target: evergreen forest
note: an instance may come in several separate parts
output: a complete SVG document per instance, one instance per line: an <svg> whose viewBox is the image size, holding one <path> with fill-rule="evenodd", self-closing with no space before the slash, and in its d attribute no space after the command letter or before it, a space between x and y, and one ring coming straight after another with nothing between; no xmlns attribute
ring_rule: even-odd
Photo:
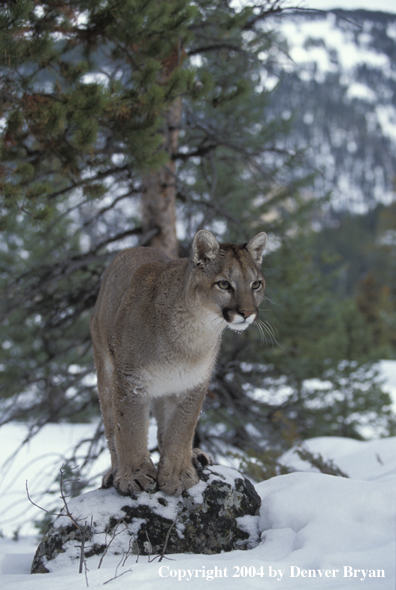
<svg viewBox="0 0 396 590"><path fill-rule="evenodd" d="M84 471L100 453L107 452L100 415L88 322L99 290L101 274L118 251L131 246L153 246L172 256L189 256L192 239L200 228L210 229L220 242L244 243L261 230L268 234L268 248L262 266L268 289L260 310L260 323L242 334L226 333L197 431L199 444L218 458L228 453L240 460L241 468L258 480L280 473L275 459L292 445L315 436L367 437L395 435L396 423L389 396L384 390L375 365L380 359L393 359L396 351L396 205L370 201L360 214L345 207L333 208L331 190L317 182L317 172L308 164L304 141L295 132L294 119L276 113L285 96L293 96L288 75L274 86L266 82L288 59L288 40L280 30L281 19L291 16L281 0L242 5L223 0L47 0L0 1L0 322L0 425L19 420L29 424L26 442L48 423L97 421L98 428L79 464L80 488L85 486Z"/></svg>

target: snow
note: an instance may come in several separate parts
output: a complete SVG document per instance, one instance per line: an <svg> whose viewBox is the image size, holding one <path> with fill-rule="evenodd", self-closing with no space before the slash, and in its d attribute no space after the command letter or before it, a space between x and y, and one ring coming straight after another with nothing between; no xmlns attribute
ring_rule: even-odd
<svg viewBox="0 0 396 590"><path fill-rule="evenodd" d="M12 536L19 528L19 533L23 535L33 535L37 532L33 526L33 521L42 517L41 511L27 501L26 486L27 482L30 496L38 504L44 502L47 509L51 507L53 495L58 504L59 492L55 487L50 489L50 494L46 494L48 487L75 446L83 439L93 436L98 424L78 424L74 425L60 424L50 424L46 426L16 453L28 434L28 428L22 424L6 424L0 428L0 446L2 459L0 473L0 532L7 537ZM96 475L107 468L108 458L103 456L95 465ZM92 473L93 480L97 485L99 480Z"/></svg>
<svg viewBox="0 0 396 590"><path fill-rule="evenodd" d="M363 9L371 11L379 11L391 13L396 13L396 5L395 0L377 0L373 4L373 0L306 0L298 4L299 7L304 8L310 8L320 10L340 9L349 10L354 10Z"/></svg>
<svg viewBox="0 0 396 590"><path fill-rule="evenodd" d="M351 99L356 98L367 101L368 102L375 103L377 99L377 96L373 89L370 88L366 85L359 82L353 82L348 86L347 93L347 98L351 100Z"/></svg>
<svg viewBox="0 0 396 590"><path fill-rule="evenodd" d="M304 81L314 80L319 83L324 82L327 76L338 72L342 73L340 80L346 90L344 101L362 100L372 105L373 113L380 125L384 136L394 141L396 137L396 116L391 95L382 92L378 96L378 88L356 80L357 73L360 67L381 71L381 75L393 84L396 78L393 62L385 51L375 50L372 45L372 36L370 28L365 32L360 31L357 39L355 35L357 30L351 20L348 27L340 27L333 13L324 13L321 18L312 20L291 17L279 20L279 29L285 37L289 45L289 58L285 57L281 60L286 71L294 70L297 64L300 78ZM389 23L387 33L393 39L396 35L396 23ZM325 3L348 9L350 2ZM396 13L396 2L392 1L393 9L388 11ZM375 10L381 10L381 3L375 3ZM356 2L356 7L365 3ZM315 8L322 3L317 2ZM348 193L348 187L344 188Z"/></svg>
<svg viewBox="0 0 396 590"><path fill-rule="evenodd" d="M366 441L360 441L337 437L318 437L304 442L303 447L315 455L319 455L328 460L336 457L335 463L344 473L354 480L392 482L396 475L395 437ZM294 448L283 455L281 464L299 471L318 471L298 456Z"/></svg>
<svg viewBox="0 0 396 590"><path fill-rule="evenodd" d="M390 105L378 105L376 109L377 117L382 128L383 134L389 137L394 138L396 137L396 114L394 108Z"/></svg>
<svg viewBox="0 0 396 590"><path fill-rule="evenodd" d="M380 42L380 35L387 34L390 45L396 37L396 24L393 16L396 12L396 1L382 2L334 0L320 0L314 1L304 0L298 7L325 10L338 8L353 10L361 8L371 11L384 11L392 14L388 19L367 18L362 21L351 16L343 17L332 12L313 13L309 12L287 12L280 18L276 17L277 29L284 36L289 48L289 56L284 55L279 61L284 71L296 73L303 83L331 84L332 79L337 80L335 87L340 96L337 104L332 104L341 114L346 105L353 103L353 108L365 110L367 127L375 136L381 133L384 139L393 145L396 141L396 114L392 92L396 79L394 63L384 39ZM313 138L307 148L307 153L315 169L324 171L324 183L332 192L332 202L336 209L347 206L357 213L366 211L367 205L364 194L351 179L351 174L335 171L336 163L335 157L325 140L316 145ZM388 204L394 200L394 192L387 180L386 157L380 165L372 166L369 162L365 168L366 177L372 184L372 200ZM363 173L353 158L358 149L357 143L347 142L346 146L350 155L348 161L357 174ZM379 23L383 25L382 33Z"/></svg>
<svg viewBox="0 0 396 590"><path fill-rule="evenodd" d="M300 9L329 10L335 9L352 10L364 9L370 11L379 11L391 13L396 13L396 5L395 0L376 0L375 4L372 0L301 0L297 1L291 0L283 0L282 7L285 8L295 9L296 7ZM255 2L248 0L234 0L230 3L237 6L246 5L255 5Z"/></svg>
<svg viewBox="0 0 396 590"><path fill-rule="evenodd" d="M338 72L339 65L345 73L344 80L346 85L352 80L352 71L360 65L365 65L380 69L388 76L393 77L392 65L388 56L384 53L376 53L370 46L370 35L359 35L359 45L357 45L352 30L342 30L337 27L336 19L333 14L328 14L319 20L294 20L286 19L280 23L280 30L290 44L290 56L293 62L305 67L305 77L308 73L319 82L323 81L325 74ZM320 45L314 46L306 43L307 39L319 41ZM293 68L292 63L285 67ZM315 68L310 67L310 64L316 64Z"/></svg>
<svg viewBox="0 0 396 590"><path fill-rule="evenodd" d="M169 589L178 581L197 589L214 580L221 589L228 590L247 584L252 588L301 588L351 590L356 588L392 590L395 582L396 456L396 437L364 442L339 438L323 437L304 442L304 446L313 453L319 453L326 459L333 459L337 466L349 475L349 479L316 473L292 451L285 454L282 462L298 471L288 475L276 477L255 486L262 499L259 527L263 539L258 547L249 551L235 551L218 555L172 555L172 559L160 562L131 556L123 566L116 558L104 558L101 568L80 574L69 566L53 573L31 576L29 572L37 540L27 536L17 542L7 539L0 539L0 582L2 590L65 590L71 585L80 588L98 588L117 574L110 584L115 589L139 584L146 590L158 587ZM61 461L64 454L54 441L73 443L87 426L74 425L60 427L60 436L55 439L52 427L37 436L42 438L36 449L52 446L52 456L58 456ZM23 425L11 425L14 431L14 441L24 437ZM247 529L257 526L257 520L252 517L243 522ZM38 460L30 463L32 479L34 468L40 473L41 466ZM26 499L22 509L28 514L31 507ZM216 465L216 470L223 474L222 467ZM198 484L196 491L198 497L201 490Z"/></svg>
<svg viewBox="0 0 396 590"><path fill-rule="evenodd" d="M71 585L77 589L102 587L107 581L114 590L123 590L129 586L155 590L160 583L162 590L172 589L180 581L180 586L200 590L212 581L222 590L236 590L241 587L273 589L353 590L360 588L371 590L393 590L395 586L396 546L396 437L362 441L333 437L322 437L305 441L303 447L326 460L332 460L349 478L337 477L320 473L291 450L282 457L282 462L295 472L257 484L256 489L263 500L259 519L252 517L241 519L247 531L259 526L262 541L255 549L212 555L177 554L162 560L131 556L122 564L123 558L105 556L100 568L92 567L81 574L70 566L48 574L30 575L30 566L38 543L32 521L43 515L26 499L25 480L29 479L29 491L34 500L48 509L59 494L54 488L51 495L44 495L45 487L61 466L70 449L83 437L93 433L98 425L47 425L15 457L13 453L26 436L26 425L10 424L0 428L0 447L6 462L1 470L0 489L0 529L6 536L0 539L0 586L2 590L68 590ZM394 362L382 361L381 366L388 390L396 400L396 371ZM92 484L97 487L99 483L99 472L107 467L107 455L94 466ZM198 500L203 489L199 483L194 490ZM19 541L13 541L10 537L19 528ZM226 476L227 472L219 465L215 470Z"/></svg>
<svg viewBox="0 0 396 590"><path fill-rule="evenodd" d="M255 486L262 499L259 527L262 532L262 542L255 549L248 551L235 551L214 556L200 555L172 555L172 559L160 562L131 556L123 566L116 558L104 559L101 569L93 569L81 575L70 566L50 574L28 575L35 545L31 538L17 542L0 539L0 581L2 590L66 590L71 584L78 588L98 588L117 575L110 583L114 589L135 585L148 590L161 584L161 588L170 588L178 581L198 590L214 579L220 589L229 590L247 584L252 588L302 588L352 590L364 584L362 588L392 590L394 586L395 545L396 438L364 443L342 439L319 438L307 443L310 449L329 455L338 463L344 460L344 465L354 466L355 478L348 479L315 473L299 472L273 478ZM372 455L381 452L381 461L372 473ZM283 459L292 466L292 452Z"/></svg>

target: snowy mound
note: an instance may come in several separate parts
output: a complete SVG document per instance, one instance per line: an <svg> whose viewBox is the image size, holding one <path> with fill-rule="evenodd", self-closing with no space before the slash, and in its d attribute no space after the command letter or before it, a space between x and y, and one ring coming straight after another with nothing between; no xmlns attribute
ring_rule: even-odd
<svg viewBox="0 0 396 590"><path fill-rule="evenodd" d="M84 494L67 502L62 514L50 526L38 548L32 566L32 573L47 573L78 563L96 567L107 557L114 555L155 555L181 553L215 554L236 549L247 549L256 546L259 541L258 527L260 500L252 484L235 470L223 467L207 467L200 474L201 481L178 497L171 497L161 492L150 494L143 492L135 497L120 496L115 489L101 489Z"/></svg>
<svg viewBox="0 0 396 590"><path fill-rule="evenodd" d="M253 528L258 525L259 545L248 551L237 550L210 555L186 553L174 554L160 561L149 555L106 554L99 569L100 556L90 558L89 569L80 575L75 560L66 567L45 575L29 575L37 540L22 538L18 542L0 537L0 585L3 590L67 590L71 587L94 590L107 587L117 590L139 587L145 590L172 590L176 587L202 590L214 582L218 590L238 590L242 587L270 590L295 590L299 589L326 590L394 590L396 555L396 437L369 441L362 441L333 437L322 437L305 441L304 445L313 455L321 454L325 461L332 460L349 478L313 473L314 468L291 451L283 455L282 462L300 472L276 477L255 486L262 500L260 516L247 516L237 521ZM42 464L32 459L40 454L35 444L48 449L48 434L55 427L59 435L51 438L51 452L59 450L61 425L48 425L25 451L30 453L30 472L19 463L15 465L14 477L19 487L10 488L15 499L24 494L26 477L34 484L42 472ZM25 498L25 531L32 524L31 505ZM70 442L71 434L82 425L64 425L66 439ZM24 436L23 425L13 425L14 430ZM202 483L189 492L197 492L197 503ZM222 468L214 467L215 471L225 474ZM117 496L123 504L130 500ZM81 517L90 518L90 514L81 513ZM0 431L7 432L7 425ZM3 518L2 527L7 527ZM15 476L20 472L20 480Z"/></svg>

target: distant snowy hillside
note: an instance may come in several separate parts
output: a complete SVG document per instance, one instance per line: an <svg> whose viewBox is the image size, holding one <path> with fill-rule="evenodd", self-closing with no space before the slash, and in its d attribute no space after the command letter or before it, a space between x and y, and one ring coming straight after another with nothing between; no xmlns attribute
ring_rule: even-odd
<svg viewBox="0 0 396 590"><path fill-rule="evenodd" d="M284 60L283 69L270 72L281 81L271 104L271 115L277 118L292 119L292 132L288 140L289 147L307 148L307 171L319 170L314 191L319 195L332 190L334 205L358 211L377 201L389 202L394 195L396 154L396 14L358 10L353 11L335 10L328 12L306 12L284 15L275 22L288 43L290 60Z"/></svg>

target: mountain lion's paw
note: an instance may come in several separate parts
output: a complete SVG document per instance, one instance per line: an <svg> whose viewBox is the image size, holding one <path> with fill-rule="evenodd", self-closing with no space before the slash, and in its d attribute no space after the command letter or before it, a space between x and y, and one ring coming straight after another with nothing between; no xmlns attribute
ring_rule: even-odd
<svg viewBox="0 0 396 590"><path fill-rule="evenodd" d="M183 491L188 489L198 483L199 479L193 465L180 470L174 469L159 469L158 480L158 485L159 489L169 495L174 496L180 495Z"/></svg>
<svg viewBox="0 0 396 590"><path fill-rule="evenodd" d="M192 452L192 460L193 464L197 467L205 467L209 465L214 465L214 461L212 456L206 453L199 448L194 448Z"/></svg>
<svg viewBox="0 0 396 590"><path fill-rule="evenodd" d="M114 477L113 485L121 495L130 495L134 493L138 493L143 491L154 492L156 488L157 473L155 468L151 461L147 461L140 467L134 470L124 472L118 468L117 474Z"/></svg>
<svg viewBox="0 0 396 590"><path fill-rule="evenodd" d="M116 471L115 469L111 469L106 472L102 479L102 488L108 488L112 486L114 482L114 478Z"/></svg>

